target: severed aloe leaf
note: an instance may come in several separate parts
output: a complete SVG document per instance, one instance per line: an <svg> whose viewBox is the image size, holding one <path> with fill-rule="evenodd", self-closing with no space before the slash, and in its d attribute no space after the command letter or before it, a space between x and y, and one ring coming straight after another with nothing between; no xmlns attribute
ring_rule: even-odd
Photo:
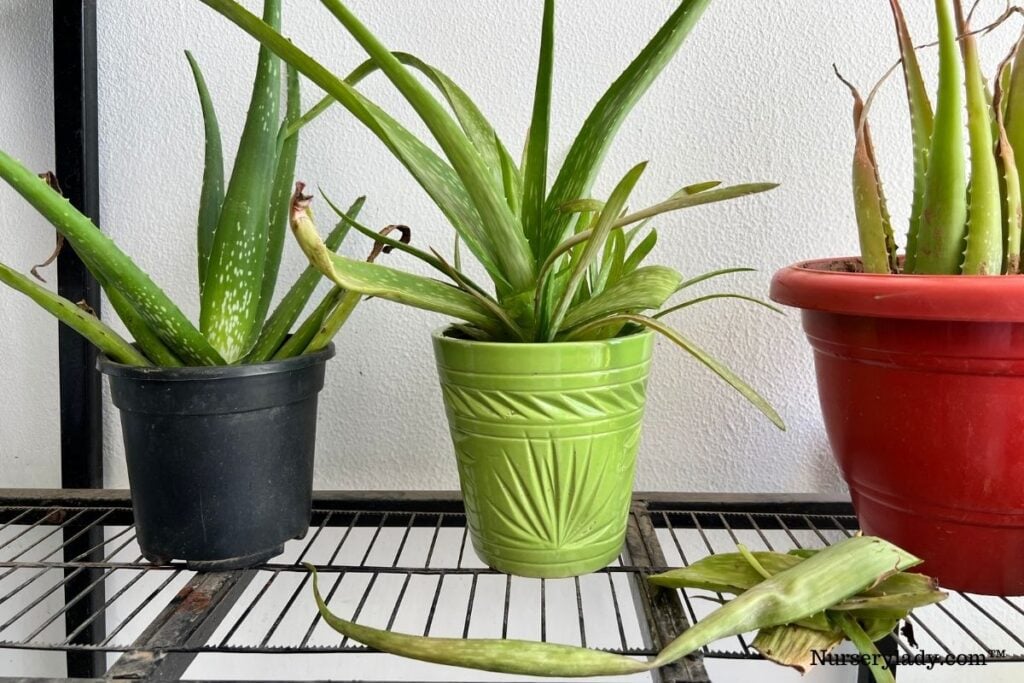
<svg viewBox="0 0 1024 683"><path fill-rule="evenodd" d="M829 652L846 639L841 629L835 628L824 631L791 624L760 629L751 645L765 658L780 665L794 668L802 674L806 673L814 663L814 653L823 654Z"/></svg>

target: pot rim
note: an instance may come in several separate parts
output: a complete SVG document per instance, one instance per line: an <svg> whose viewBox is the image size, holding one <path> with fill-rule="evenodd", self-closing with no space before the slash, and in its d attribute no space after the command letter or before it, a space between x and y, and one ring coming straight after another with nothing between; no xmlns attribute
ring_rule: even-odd
<svg viewBox="0 0 1024 683"><path fill-rule="evenodd" d="M838 257L797 262L776 272L771 281L770 298L777 303L802 309L857 316L925 320L1013 323L1024 323L1024 276L885 274L834 271L829 269L833 264L860 264L860 257Z"/></svg>
<svg viewBox="0 0 1024 683"><path fill-rule="evenodd" d="M431 337L435 340L445 344L494 348L520 349L555 349L578 348L591 346L604 348L631 343L635 343L646 336L651 336L655 334L652 330L646 329L626 336L597 340L562 341L558 342L500 342L465 339L451 336L447 333L453 329L452 325L445 325L432 330Z"/></svg>
<svg viewBox="0 0 1024 683"><path fill-rule="evenodd" d="M168 381L204 381L268 375L296 371L315 365L324 363L335 355L335 345L332 341L328 346L317 352L280 360L274 360L262 363L212 366L155 367L127 365L112 360L102 353L98 354L96 367L104 375L143 380Z"/></svg>

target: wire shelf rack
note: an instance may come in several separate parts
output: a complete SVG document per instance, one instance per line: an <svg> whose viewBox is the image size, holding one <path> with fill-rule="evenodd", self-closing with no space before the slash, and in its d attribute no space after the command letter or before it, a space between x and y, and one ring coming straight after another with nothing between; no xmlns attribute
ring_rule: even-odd
<svg viewBox="0 0 1024 683"><path fill-rule="evenodd" d="M374 626L436 636L538 639L606 650L637 657L649 656L715 607L716 596L700 590L670 591L651 586L644 577L745 543L750 549L779 550L827 545L854 533L855 521L847 504L804 499L638 494L632 508L626 545L620 560L604 570L575 579L537 580L506 576L484 566L472 551L459 498L450 494L318 494L309 533L287 544L283 554L255 570L195 574L182 564L152 565L143 559L136 544L129 499L122 491L0 491L0 653L101 656L109 678L171 679L202 674L233 654L232 667L244 678L331 678L335 680L468 680L443 667L415 667L340 637L317 616L305 563L317 566L325 599L338 614ZM909 655L984 655L988 662L1024 662L1024 600L954 593L946 602L917 610L882 650ZM718 642L655 675L666 682L708 681L713 661L758 659L745 635ZM652 680L648 675L620 680Z"/></svg>

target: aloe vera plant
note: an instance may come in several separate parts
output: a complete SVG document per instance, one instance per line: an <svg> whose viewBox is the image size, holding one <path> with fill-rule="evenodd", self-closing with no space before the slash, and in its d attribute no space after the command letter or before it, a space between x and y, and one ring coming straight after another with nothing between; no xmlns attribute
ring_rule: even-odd
<svg viewBox="0 0 1024 683"><path fill-rule="evenodd" d="M288 68L284 113L281 109L281 62L273 52L262 47L244 129L230 178L225 182L220 131L212 100L197 59L186 53L195 81L204 121L205 161L197 229L197 261L201 300L199 326L190 321L160 287L86 217L69 204L52 185L0 150L0 177L49 220L98 281L134 340L130 343L92 313L56 295L10 267L0 264L0 279L88 339L113 360L132 365L178 366L253 363L294 356L325 347L344 320L338 309L350 312L361 297L332 291L299 326L296 336L287 338L314 293L320 276L310 267L271 311L288 224L299 131L303 125L298 71ZM326 240L326 248L336 250L347 235L363 201L357 201ZM281 0L265 0L263 19L271 26L280 26ZM321 323L329 319L338 323L322 329Z"/></svg>
<svg viewBox="0 0 1024 683"><path fill-rule="evenodd" d="M872 97L865 103L853 86L856 141L853 174L854 197L864 272L879 273L992 275L1020 273L1021 245L1021 174L1016 159L1024 154L1024 63L1018 42L994 75L995 91L991 92L981 68L978 41L959 0L935 0L939 55L938 86L933 109L899 0L890 0L898 42L910 116L914 159L914 187L904 260L899 260L868 121Z"/></svg>
<svg viewBox="0 0 1024 683"><path fill-rule="evenodd" d="M695 282L737 269L727 269L687 280L674 268L643 264L659 237L655 231L644 232L649 220L668 212L772 190L774 183L754 183L725 186L716 181L687 185L660 203L640 211L626 208L646 164L633 166L603 202L590 195L605 156L628 113L673 58L711 0L682 0L648 43L598 101L582 125L560 167L549 164L553 56L555 48L555 1L545 0L531 123L521 163L517 163L479 108L448 74L410 55L392 52L339 0L320 0L344 29L366 52L369 60L346 78L337 76L282 34L276 26L255 16L233 0L201 0L247 32L327 93L325 99L300 120L309 120L335 101L345 108L403 164L446 216L461 243L476 259L492 282L489 289L475 283L461 267L460 258L394 245L438 270L437 280L379 265L362 263L331 252L320 239L304 198L295 198L291 228L312 264L341 288L440 313L456 320L455 332L476 341L547 342L605 339L647 328L664 334L735 388L781 428L781 418L753 388L661 319L664 315L726 294L673 303L670 299ZM357 89L358 82L374 71L381 71L408 102L430 132L443 157Z"/></svg>
<svg viewBox="0 0 1024 683"><path fill-rule="evenodd" d="M314 597L324 621L341 634L384 652L429 662L514 674L585 677L643 672L662 667L718 639L757 630L756 646L763 655L779 663L800 668L808 664L811 649L829 650L848 637L866 654L878 654L872 643L887 634L914 608L940 601L946 597L931 578L903 572L921 560L878 537L855 536L823 549L776 553L751 553L740 545L740 553L710 556L687 567L650 577L652 583L671 588L702 588L736 595L681 634L650 661L580 647L518 640L438 638L405 634L364 626L334 615L321 595L316 569L311 565ZM878 683L893 681L892 673L880 664L872 668Z"/></svg>

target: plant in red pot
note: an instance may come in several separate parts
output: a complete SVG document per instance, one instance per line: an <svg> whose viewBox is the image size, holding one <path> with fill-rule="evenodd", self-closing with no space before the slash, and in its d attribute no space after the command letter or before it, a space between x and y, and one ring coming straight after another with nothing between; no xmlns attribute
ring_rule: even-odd
<svg viewBox="0 0 1024 683"><path fill-rule="evenodd" d="M1021 232L1021 174L1014 157L1024 157L1024 56L1019 42L998 68L991 97L980 66L977 43L959 0L935 0L939 39L938 92L933 106L930 101L898 0L891 0L910 110L915 179L905 256L898 256L866 117L872 97L864 103L853 86L856 139L853 185L862 257L811 261L784 268L773 278L771 296L775 301L803 309L803 325L814 352L820 400L828 435L865 533L883 536L926 560L922 570L951 588L996 595L1024 595L1024 278L1020 278Z"/></svg>

